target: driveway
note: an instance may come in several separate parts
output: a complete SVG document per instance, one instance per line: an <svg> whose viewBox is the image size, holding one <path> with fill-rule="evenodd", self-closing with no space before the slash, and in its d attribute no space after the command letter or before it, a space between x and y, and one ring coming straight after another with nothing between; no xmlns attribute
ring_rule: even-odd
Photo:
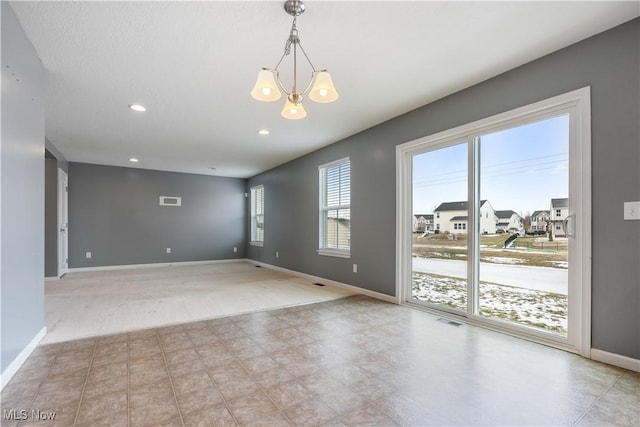
<svg viewBox="0 0 640 427"><path fill-rule="evenodd" d="M480 263L480 280L500 284L568 295L568 270L556 268L523 266L487 263ZM453 260L422 258L413 257L413 268L415 272L428 273L459 278L467 279L467 262Z"/></svg>

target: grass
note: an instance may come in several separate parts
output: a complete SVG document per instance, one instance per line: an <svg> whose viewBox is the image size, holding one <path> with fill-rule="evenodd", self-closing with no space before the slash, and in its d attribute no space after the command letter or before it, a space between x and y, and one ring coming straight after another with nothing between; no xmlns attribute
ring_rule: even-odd
<svg viewBox="0 0 640 427"><path fill-rule="evenodd" d="M545 237L520 237L515 241L516 248L504 248L504 243L510 235L506 234L486 235L480 235L480 252L481 262L496 263L501 264L505 263L529 266L565 268L568 260L568 252L566 239L557 239L553 242L549 242ZM468 243L466 234L455 235L455 239L445 234L435 234L424 237L413 236L413 252L415 257L466 260L468 255Z"/></svg>
<svg viewBox="0 0 640 427"><path fill-rule="evenodd" d="M481 316L498 319L525 325L564 335L567 333L567 323L568 303L567 296L548 292L515 287L487 282L480 282L479 309ZM413 272L412 295L415 299L464 311L467 309L467 284L465 280L451 277L432 274Z"/></svg>
<svg viewBox="0 0 640 427"><path fill-rule="evenodd" d="M480 314L485 317L503 320L538 328L563 335L567 334L567 320L568 304L566 295L522 288L481 281L479 290ZM552 243L545 237L517 237L515 247L504 248L504 243L510 235L510 234L480 235L480 261L484 263L513 264L528 266L566 268L568 253L566 239L557 239ZM467 309L467 285L466 280L432 274L413 272L412 294L415 299L464 311ZM435 234L423 237L416 234L413 240L413 255L418 257L463 260L468 258L468 235L457 235Z"/></svg>

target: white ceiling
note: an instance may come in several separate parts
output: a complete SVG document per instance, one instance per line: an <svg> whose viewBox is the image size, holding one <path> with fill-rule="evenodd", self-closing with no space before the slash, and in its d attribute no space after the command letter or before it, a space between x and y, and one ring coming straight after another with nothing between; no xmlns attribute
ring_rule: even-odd
<svg viewBox="0 0 640 427"><path fill-rule="evenodd" d="M333 1L309 0L297 26L302 44L316 68L328 68L341 97L333 104L304 103L308 117L294 122L280 117L284 98L272 104L255 101L249 94L260 67L273 67L282 54L292 20L283 10L284 1L136 2L12 2L12 6L46 68L46 137L71 161L236 177L249 177L583 39L613 27L640 15L639 2L521 2ZM126 106L139 102L149 109L144 113L135 113ZM281 66L284 81L289 81L291 59ZM305 84L311 70L303 69L301 84ZM256 134L261 127L272 131L267 137ZM127 161L132 155L141 159L136 166Z"/></svg>

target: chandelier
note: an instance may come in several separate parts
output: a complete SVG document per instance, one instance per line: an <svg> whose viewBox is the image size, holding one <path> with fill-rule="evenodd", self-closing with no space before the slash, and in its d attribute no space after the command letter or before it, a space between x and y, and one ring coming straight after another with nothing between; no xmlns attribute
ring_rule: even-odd
<svg viewBox="0 0 640 427"><path fill-rule="evenodd" d="M284 52L274 69L264 68L259 72L257 80L251 93L252 97L259 101L268 102L276 101L281 98L281 91L285 93L287 97L281 115L288 119L302 119L307 115L302 104L303 100L306 95L313 101L320 103L329 103L334 101L338 98L338 94L333 84L330 73L326 69L316 70L302 46L299 38L296 23L297 18L305 11L304 3L299 0L287 0L284 5L285 11L294 18L289 36L285 44ZM299 91L297 83L297 53L298 49L302 52L312 69L311 79L304 90ZM284 58L290 54L293 49L293 82L291 90L287 90L280 78L279 68Z"/></svg>

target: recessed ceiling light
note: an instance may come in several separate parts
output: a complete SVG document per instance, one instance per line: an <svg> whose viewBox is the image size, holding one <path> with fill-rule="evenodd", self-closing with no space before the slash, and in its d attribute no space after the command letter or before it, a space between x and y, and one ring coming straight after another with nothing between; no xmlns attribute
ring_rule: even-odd
<svg viewBox="0 0 640 427"><path fill-rule="evenodd" d="M269 135L270 133L270 131L266 129L262 129L258 130L258 132L260 135Z"/></svg>
<svg viewBox="0 0 640 427"><path fill-rule="evenodd" d="M132 157L128 159L129 161L130 162L135 163L139 162L139 159L137 158Z"/></svg>
<svg viewBox="0 0 640 427"><path fill-rule="evenodd" d="M145 112L146 110L147 109L143 106L139 104L130 104L129 107L132 110L139 112Z"/></svg>

